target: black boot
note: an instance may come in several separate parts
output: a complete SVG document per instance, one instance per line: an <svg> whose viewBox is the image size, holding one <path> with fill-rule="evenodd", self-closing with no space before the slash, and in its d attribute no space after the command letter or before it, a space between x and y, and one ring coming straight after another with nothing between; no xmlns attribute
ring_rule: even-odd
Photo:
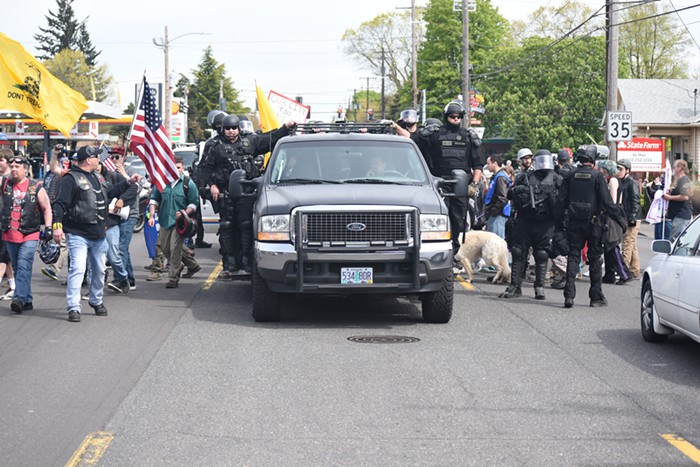
<svg viewBox="0 0 700 467"><path fill-rule="evenodd" d="M545 298L544 287L535 287L535 299L540 300L544 300Z"/></svg>
<svg viewBox="0 0 700 467"><path fill-rule="evenodd" d="M499 295L500 298L516 298L522 296L521 286L510 285L504 292Z"/></svg>

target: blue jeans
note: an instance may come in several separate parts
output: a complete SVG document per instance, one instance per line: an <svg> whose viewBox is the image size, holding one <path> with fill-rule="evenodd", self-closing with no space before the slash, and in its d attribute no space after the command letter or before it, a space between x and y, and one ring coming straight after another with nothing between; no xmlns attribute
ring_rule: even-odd
<svg viewBox="0 0 700 467"><path fill-rule="evenodd" d="M31 240L20 243L6 242L8 253L14 270L15 280L15 287L14 298L21 300L23 304L32 303L33 299L31 289L31 281L33 269L33 264L35 252L38 244L38 240Z"/></svg>
<svg viewBox="0 0 700 467"><path fill-rule="evenodd" d="M119 241L119 249L121 258L126 270L127 275L130 283L134 283L135 279L129 249L133 234L134 228L138 220L137 218L129 218L119 225L120 234Z"/></svg>
<svg viewBox="0 0 700 467"><path fill-rule="evenodd" d="M487 231L497 234L501 238L505 239L505 229L506 223L508 218L504 216L500 215L490 216L487 221Z"/></svg>
<svg viewBox="0 0 700 467"><path fill-rule="evenodd" d="M118 225L110 226L106 231L106 238L108 246L107 253L107 258L112 267L114 278L114 280L121 282L127 278L127 272L121 258L119 247L120 237L120 230Z"/></svg>
<svg viewBox="0 0 700 467"><path fill-rule="evenodd" d="M661 222L654 224L654 240L664 239L668 240L670 236L671 230L671 221L667 220L665 222Z"/></svg>
<svg viewBox="0 0 700 467"><path fill-rule="evenodd" d="M92 273L89 279L89 305L95 307L103 303L104 284L105 262L108 245L106 239L89 239L73 234L67 234L67 246L71 257L66 292L68 311L81 311L80 303L81 297L81 286L88 261Z"/></svg>
<svg viewBox="0 0 700 467"><path fill-rule="evenodd" d="M671 220L671 231L669 235L669 240L673 242L677 238L680 236L683 231L690 223L691 219L675 218Z"/></svg>

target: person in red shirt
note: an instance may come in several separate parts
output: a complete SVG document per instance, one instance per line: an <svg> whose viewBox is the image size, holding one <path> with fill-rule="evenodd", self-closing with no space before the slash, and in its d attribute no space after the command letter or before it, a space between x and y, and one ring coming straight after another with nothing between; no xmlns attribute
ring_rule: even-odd
<svg viewBox="0 0 700 467"><path fill-rule="evenodd" d="M11 310L18 314L24 311L33 309L31 286L32 271L34 258L40 235L40 227L42 223L50 226L52 221L52 214L51 205L46 190L35 181L27 178L28 159L21 156L15 156L9 159L10 177L3 182L2 191L2 210L0 214L0 227L15 273L15 293L11 303Z"/></svg>

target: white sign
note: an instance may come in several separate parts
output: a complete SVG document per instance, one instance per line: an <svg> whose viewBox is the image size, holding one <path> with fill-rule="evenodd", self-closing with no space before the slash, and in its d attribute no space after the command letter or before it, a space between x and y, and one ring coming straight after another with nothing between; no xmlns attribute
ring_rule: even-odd
<svg viewBox="0 0 700 467"><path fill-rule="evenodd" d="M23 134L25 131L24 122L21 120L16 120L15 123L15 132L18 134Z"/></svg>
<svg viewBox="0 0 700 467"><path fill-rule="evenodd" d="M607 114L608 123L607 128L608 132L608 136L607 140L610 142L617 141L632 141L632 113L628 111L615 112L609 111Z"/></svg>
<svg viewBox="0 0 700 467"><path fill-rule="evenodd" d="M665 158L665 148L664 141L655 139L645 138L635 138L630 141L622 141L617 144L617 160L626 159L631 162L632 172L660 172L664 170Z"/></svg>
<svg viewBox="0 0 700 467"><path fill-rule="evenodd" d="M294 100L280 94L271 90L268 96L268 100L272 108L276 113L280 121L280 125L291 119L298 123L305 123L309 112L310 108Z"/></svg>
<svg viewBox="0 0 700 467"><path fill-rule="evenodd" d="M454 0L453 7L453 11L457 12L461 12L462 10L463 0ZM476 6L476 2L474 1L469 1L467 7L469 12L475 12L477 8Z"/></svg>

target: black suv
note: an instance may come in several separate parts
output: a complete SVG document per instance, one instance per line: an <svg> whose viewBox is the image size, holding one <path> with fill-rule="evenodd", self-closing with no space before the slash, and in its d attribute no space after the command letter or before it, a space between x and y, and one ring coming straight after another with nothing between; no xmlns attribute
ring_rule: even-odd
<svg viewBox="0 0 700 467"><path fill-rule="evenodd" d="M229 190L233 198L252 195L257 197L254 214L255 260L252 276L252 313L255 321L276 321L280 319L280 299L282 294L315 294L341 296L364 294L417 295L422 301L423 319L428 322L445 323L451 319L453 303L453 258L447 209L443 200L446 191L458 196L466 196L467 180L464 171L454 171L452 181L442 180L431 175L417 147L410 139L392 135L340 132L315 134L298 134L283 138L276 145L263 176L247 182L243 171L235 171L231 176Z"/></svg>

